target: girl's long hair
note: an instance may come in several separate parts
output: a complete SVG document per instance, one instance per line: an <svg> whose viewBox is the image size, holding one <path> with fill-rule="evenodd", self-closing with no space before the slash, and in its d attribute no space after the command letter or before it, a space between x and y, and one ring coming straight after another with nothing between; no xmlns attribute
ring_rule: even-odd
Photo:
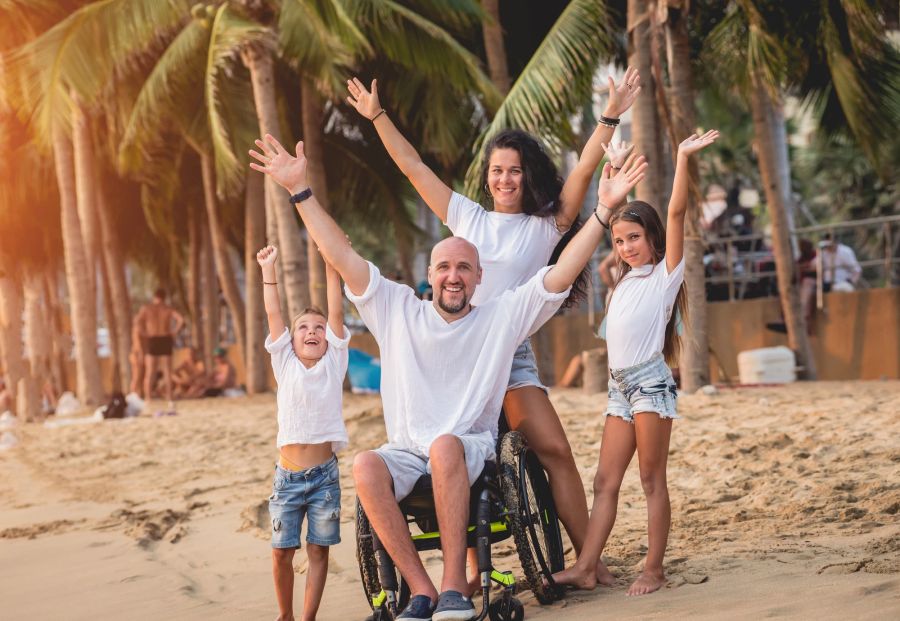
<svg viewBox="0 0 900 621"><path fill-rule="evenodd" d="M500 132L486 145L481 177L481 186L486 200L492 201L487 182L491 154L496 149L514 149L519 155L523 173L522 196L522 209L524 214L541 217L555 217L561 210L560 194L564 183L555 165L537 139L529 133L519 130L510 129ZM571 292L562 307L576 306L579 301L586 298L590 273L587 265L573 283ZM557 262L562 251L582 226L582 219L577 217L555 247L547 265L552 265Z"/></svg>
<svg viewBox="0 0 900 621"><path fill-rule="evenodd" d="M651 260L654 265L658 264L665 255L666 240L664 227L658 214L652 206L642 201L632 201L617 209L609 220L610 231L614 224L620 221L632 222L638 224L644 229L651 252ZM677 333L677 321L679 314L683 325L688 326L688 313L686 287L683 281L677 295L673 311L666 325L663 352L666 363L670 366L676 366L682 345L682 339ZM611 302L613 292L632 268L616 252L616 263L618 272L608 297Z"/></svg>

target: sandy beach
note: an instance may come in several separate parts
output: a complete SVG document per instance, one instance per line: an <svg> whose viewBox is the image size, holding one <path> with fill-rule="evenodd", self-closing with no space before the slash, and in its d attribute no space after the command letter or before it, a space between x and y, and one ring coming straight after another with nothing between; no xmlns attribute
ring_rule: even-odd
<svg viewBox="0 0 900 621"><path fill-rule="evenodd" d="M716 394L683 396L672 440L669 473L674 520L667 557L668 587L648 597L626 598L624 592L639 569L646 542L646 512L635 461L625 477L617 523L604 557L619 581L615 587L568 595L564 600L543 608L525 591L526 619L810 619L899 619L900 607L900 381L800 383L781 387L722 389ZM267 504L275 451L274 395L182 402L177 416L46 427L38 424L20 425L14 431L20 444L0 453L0 598L4 619L273 619L277 612L271 580ZM363 619L368 613L354 555L352 453L381 444L384 434L379 397L346 395L344 408L352 446L340 455L343 488L342 543L333 549L320 620ZM606 396L587 397L578 389L552 390L551 397L567 430L589 498L602 428ZM500 545L497 564L518 571L514 553ZM300 578L306 570L304 552L294 560ZM438 576L439 560L432 555L426 561L430 571ZM296 612L303 591L298 583Z"/></svg>

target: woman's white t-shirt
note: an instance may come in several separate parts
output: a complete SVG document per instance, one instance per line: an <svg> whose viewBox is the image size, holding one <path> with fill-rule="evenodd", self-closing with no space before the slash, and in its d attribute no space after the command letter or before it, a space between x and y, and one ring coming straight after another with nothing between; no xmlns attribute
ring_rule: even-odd
<svg viewBox="0 0 900 621"><path fill-rule="evenodd" d="M530 280L539 270L547 265L554 249L564 234L556 228L554 217L534 216L522 213L510 214L487 210L467 197L454 192L449 203L446 224L455 236L464 238L476 246L483 270L482 281L478 285L471 301L473 305L478 306L508 290L512 290Z"/></svg>
<svg viewBox="0 0 900 621"><path fill-rule="evenodd" d="M278 425L277 444L279 448L288 444L316 444L331 441L333 451L337 452L348 444L348 436L342 417L343 380L348 367L350 331L344 326L345 338L340 340L326 324L326 339L328 346L322 358L309 369L304 366L293 350L291 336L287 328L274 342L269 334L266 338L265 347L270 354L272 366L277 384L277 413Z"/></svg>
<svg viewBox="0 0 900 621"><path fill-rule="evenodd" d="M672 314L674 304L680 287L684 279L684 257L671 273L667 271L665 256L655 265L649 264L630 270L615 288L610 300L606 321L606 333L609 367L613 369L627 368L649 360L653 355L663 350L666 326Z"/></svg>

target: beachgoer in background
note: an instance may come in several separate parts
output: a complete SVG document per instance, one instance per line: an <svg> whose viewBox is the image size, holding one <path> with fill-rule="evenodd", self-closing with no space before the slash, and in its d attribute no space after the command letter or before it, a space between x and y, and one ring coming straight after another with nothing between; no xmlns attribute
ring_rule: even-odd
<svg viewBox="0 0 900 621"><path fill-rule="evenodd" d="M825 292L834 291L846 292L853 291L857 286L862 270L852 249L848 246L837 242L830 233L826 233L820 244L822 255L821 261L823 273L823 287Z"/></svg>
<svg viewBox="0 0 900 621"><path fill-rule="evenodd" d="M189 356L173 373L174 394L178 398L195 398L201 396L209 385L204 362L200 352L197 348L192 347L189 351Z"/></svg>
<svg viewBox="0 0 900 621"><path fill-rule="evenodd" d="M167 413L175 413L171 372L171 357L173 352L175 337L185 324L181 314L166 303L166 291L160 287L154 293L153 301L140 309L136 318L139 339L143 338L147 341L144 353L144 399L151 400L153 382L159 365L162 375L164 395L167 401Z"/></svg>
<svg viewBox="0 0 900 621"><path fill-rule="evenodd" d="M355 253L342 230L324 210L308 188L302 142L297 144L297 157L293 157L269 134L250 155L263 164L252 163L251 168L267 174L289 191L310 236L345 280L347 293L378 343L382 356L382 398L388 445L358 454L353 464L357 493L371 523L410 588L411 600L398 619L467 619L476 615L466 574L466 526L471 485L482 472L486 459L494 459L500 410L506 391L516 348L556 312L595 251L606 225L596 212L562 252L556 265L543 267L525 283L474 306L472 302L483 277L477 247L460 236L441 241L432 250L428 276L434 291L434 301L419 300L412 288L383 278L376 267ZM416 552L398 505L425 473L431 474L442 545L443 574L438 592ZM623 198L643 177L647 164L638 157L611 179L607 173L599 195Z"/></svg>
<svg viewBox="0 0 900 621"><path fill-rule="evenodd" d="M491 139L486 148L480 186L493 208L490 212L474 201L455 192L425 164L413 146L404 138L380 103L375 79L369 90L358 78L348 81L349 102L364 117L371 120L389 155L435 214L457 236L465 238L477 247L485 274L472 302L476 307L529 281L542 267L556 262L556 258L581 226L578 216L593 176L604 154L604 144L610 142L621 115L631 106L641 89L639 72L628 67L619 86L609 77L609 99L606 109L567 180L563 183L551 158L536 138L521 130L506 130ZM568 439L540 378L529 338L524 340L516 351L503 407L510 429L521 431L547 471L556 507L576 551L581 549L588 521L587 502ZM590 273L585 270L574 283L567 305L573 304L585 296ZM477 576L472 576L470 588L477 588ZM474 566L474 554L470 554L470 565Z"/></svg>
<svg viewBox="0 0 900 621"><path fill-rule="evenodd" d="M618 209L610 220L612 238L619 257L619 273L608 304L606 334L610 372L609 397L597 471L594 482L594 501L586 540L574 566L554 575L555 582L590 589L597 585L599 565L605 570L604 584L614 584L614 578L599 559L615 521L619 490L626 470L637 449L641 479L648 504L648 552L642 573L628 589L627 595L643 595L657 590L665 584L663 561L671 519L666 476L666 468L672 420L676 418L676 386L669 365L675 361L680 344L676 329L677 311L684 315L687 306L684 287L684 224L687 205L690 156L716 140L719 132L711 130L700 136L692 135L679 145L673 187L665 229L654 207L642 201L633 201Z"/></svg>
<svg viewBox="0 0 900 621"><path fill-rule="evenodd" d="M219 347L214 350L213 367L208 377L208 381L204 390L201 396L208 397L215 397L222 396L226 390L236 387L236 371L234 367L227 357L227 351L223 348Z"/></svg>
<svg viewBox="0 0 900 621"><path fill-rule="evenodd" d="M326 260L326 281L327 317L321 310L309 308L294 319L289 330L282 319L275 264L277 248L268 246L258 251L257 258L261 268L269 333L264 344L270 355L277 386L277 406L279 459L276 463L272 494L269 500L269 510L272 524L273 574L281 621L293 619L294 553L300 546L300 534L304 514L308 517L307 544L308 568L302 619L314 619L323 593L328 569L329 547L340 542L341 493L336 453L349 442L342 416L342 385L348 366L350 333L343 323L343 307L339 275Z"/></svg>
<svg viewBox="0 0 900 621"><path fill-rule="evenodd" d="M799 255L796 264L796 270L798 281L802 308L807 327L808 334L812 334L814 330L817 276L817 254L815 246L809 239L801 238L798 242Z"/></svg>

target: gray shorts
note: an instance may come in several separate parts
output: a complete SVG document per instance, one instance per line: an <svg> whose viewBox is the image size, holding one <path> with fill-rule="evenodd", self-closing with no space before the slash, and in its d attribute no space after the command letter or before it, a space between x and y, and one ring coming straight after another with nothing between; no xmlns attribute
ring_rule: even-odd
<svg viewBox="0 0 900 621"><path fill-rule="evenodd" d="M662 354L658 353L648 360L635 366L621 369L611 369L608 393L608 406L605 415L617 416L630 423L634 423L634 414L641 412L655 412L662 418L678 419L676 412L676 385L671 372L664 359Z"/></svg>
<svg viewBox="0 0 900 621"><path fill-rule="evenodd" d="M540 379L535 357L533 350L531 346L530 339L526 339L517 349L514 355L510 376L508 383L507 391L528 386L535 386L548 393L547 387L543 385Z"/></svg>
<svg viewBox="0 0 900 621"><path fill-rule="evenodd" d="M409 494L420 477L432 473L430 460L428 456L414 450L402 448L387 443L374 451L384 462L393 480L395 497L398 502ZM495 442L488 433L455 436L462 442L464 452L467 472L470 486L479 477L484 467L485 461L496 459Z"/></svg>

